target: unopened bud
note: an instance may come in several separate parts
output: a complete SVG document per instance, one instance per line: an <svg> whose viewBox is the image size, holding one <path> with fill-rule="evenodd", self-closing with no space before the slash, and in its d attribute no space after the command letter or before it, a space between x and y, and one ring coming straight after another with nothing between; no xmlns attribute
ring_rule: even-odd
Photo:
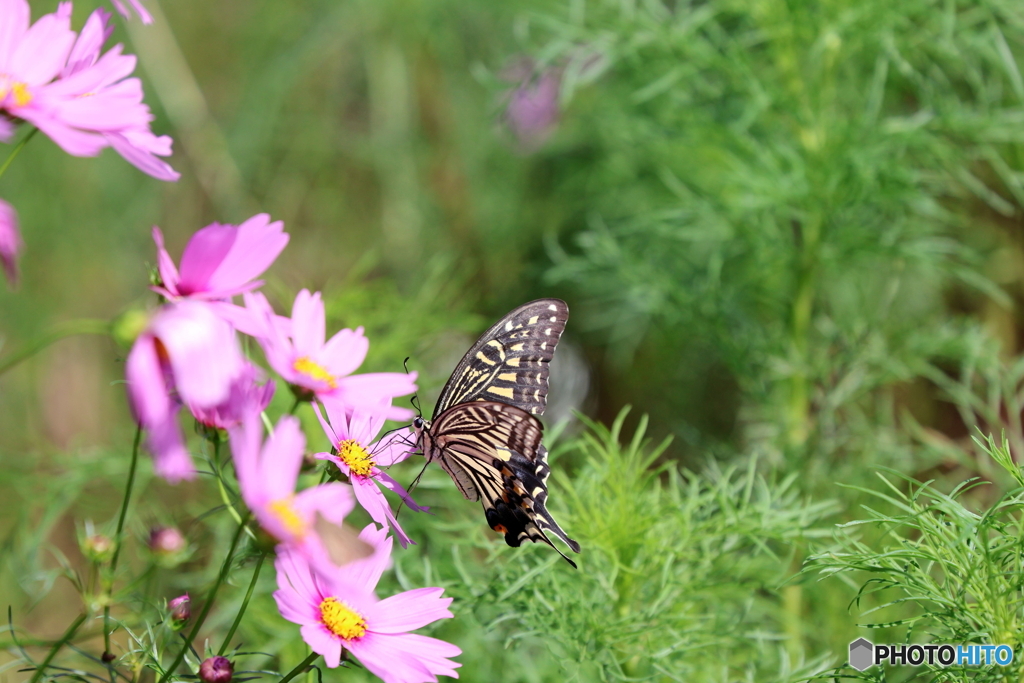
<svg viewBox="0 0 1024 683"><path fill-rule="evenodd" d="M148 311L136 309L132 309L117 317L113 322L111 328L111 335L115 341L125 347L130 347L146 327L151 316Z"/></svg>
<svg viewBox="0 0 1024 683"><path fill-rule="evenodd" d="M172 626L176 629L181 628L190 619L191 615L190 597L187 593L173 599L168 602L169 615L172 622Z"/></svg>
<svg viewBox="0 0 1024 683"><path fill-rule="evenodd" d="M218 656L205 659L200 666L199 675L200 679L205 683L229 683L233 675L233 665L226 657Z"/></svg>
<svg viewBox="0 0 1024 683"><path fill-rule="evenodd" d="M155 527L150 531L149 542L149 547L152 552L162 555L168 555L182 552L187 546L187 542L179 530L173 527Z"/></svg>
<svg viewBox="0 0 1024 683"><path fill-rule="evenodd" d="M105 563L111 559L115 548L115 544L113 540L106 536L101 534L93 534L84 538L81 543L81 550L84 556L90 561L96 563Z"/></svg>

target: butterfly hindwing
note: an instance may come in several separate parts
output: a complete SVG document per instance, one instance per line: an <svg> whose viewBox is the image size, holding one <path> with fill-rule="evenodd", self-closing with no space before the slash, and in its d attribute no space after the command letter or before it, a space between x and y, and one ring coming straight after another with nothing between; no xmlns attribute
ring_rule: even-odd
<svg viewBox="0 0 1024 683"><path fill-rule="evenodd" d="M490 527L504 534L507 545L517 547L525 540L545 543L554 547L544 531L550 531L560 538L575 552L579 552L579 545L565 534L546 509L546 478L550 471L546 462L547 451L541 443L542 425L533 415L512 405L487 401L475 401L471 403L460 403L441 414L424 434L424 451L429 459L436 460L448 473L466 498L481 501ZM575 568L575 563L559 551Z"/></svg>
<svg viewBox="0 0 1024 683"><path fill-rule="evenodd" d="M568 318L568 307L560 299L541 299L520 306L509 313L483 334L464 356L441 392L434 414L435 418L453 406L474 401L495 401L515 406L535 415L543 414L547 402L549 365Z"/></svg>

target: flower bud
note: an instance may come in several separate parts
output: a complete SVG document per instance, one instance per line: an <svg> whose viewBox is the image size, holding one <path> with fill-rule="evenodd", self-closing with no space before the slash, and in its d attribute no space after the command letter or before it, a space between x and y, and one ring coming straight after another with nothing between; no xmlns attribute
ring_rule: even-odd
<svg viewBox="0 0 1024 683"><path fill-rule="evenodd" d="M191 618L190 598L187 593L168 601L169 615L172 623L172 627L176 630L181 628Z"/></svg>
<svg viewBox="0 0 1024 683"><path fill-rule="evenodd" d="M205 683L229 683L233 675L233 665L226 657L218 656L205 659L200 666L199 675L200 679Z"/></svg>
<svg viewBox="0 0 1024 683"><path fill-rule="evenodd" d="M90 561L96 563L103 563L107 562L112 558L115 548L115 544L113 540L106 536L101 534L93 534L84 538L80 544L81 550L84 556Z"/></svg>
<svg viewBox="0 0 1024 683"><path fill-rule="evenodd" d="M187 546L187 542L179 530L173 527L162 527L158 526L153 528L150 532L149 541L149 547L151 551L159 555L168 555L182 552Z"/></svg>
<svg viewBox="0 0 1024 683"><path fill-rule="evenodd" d="M117 343L125 347L130 347L146 327L151 316L148 311L137 309L131 309L116 318L113 322L111 328L111 335Z"/></svg>

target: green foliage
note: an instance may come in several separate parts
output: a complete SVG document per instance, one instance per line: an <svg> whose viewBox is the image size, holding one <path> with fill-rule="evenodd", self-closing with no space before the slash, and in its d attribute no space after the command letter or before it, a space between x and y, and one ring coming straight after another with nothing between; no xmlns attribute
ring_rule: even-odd
<svg viewBox="0 0 1024 683"><path fill-rule="evenodd" d="M869 518L841 525L835 547L809 558L807 570L825 577L837 576L860 585L853 603L862 608L866 602L875 606L861 609L860 618L871 617L863 626L883 630L888 642L977 643L1008 644L1015 650L1014 663L1009 670L1001 667L926 666L909 675L936 681L985 680L1015 680L1023 669L1019 661L1024 639L1024 590L1019 569L1024 558L1024 474L1011 456L1009 442L987 438L977 444L1016 481L1017 487L1000 495L988 495L996 500L978 509L965 499L985 483L972 478L945 494L931 482L919 482L892 470L880 475L884 490L860 489L882 505L883 509L864 506ZM865 542L858 531L865 526L876 527L883 533L876 543ZM875 681L877 671L860 674L845 669L844 675Z"/></svg>

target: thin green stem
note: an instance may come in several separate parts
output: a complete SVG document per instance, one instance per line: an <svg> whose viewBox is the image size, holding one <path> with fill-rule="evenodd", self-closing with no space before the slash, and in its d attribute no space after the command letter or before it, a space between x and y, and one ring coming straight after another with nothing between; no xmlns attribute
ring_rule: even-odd
<svg viewBox="0 0 1024 683"><path fill-rule="evenodd" d="M229 550L215 582L207 596L203 609L194 624L189 636L172 663L161 676L158 683L164 683L173 673L184 657L198 633L210 611L217 593L229 571L236 547L249 519L248 514L238 526L232 540Z"/></svg>
<svg viewBox="0 0 1024 683"><path fill-rule="evenodd" d="M266 554L260 554L248 589L234 621L225 637L221 647L217 654L223 656L242 619L250 600L257 582Z"/></svg>
<svg viewBox="0 0 1024 683"><path fill-rule="evenodd" d="M16 146L8 156L0 168L0 177L4 174L15 158L32 137L38 132L38 128L33 128Z"/></svg>
<svg viewBox="0 0 1024 683"><path fill-rule="evenodd" d="M71 624L59 640L55 643L48 653L42 664L37 667L30 683L37 683L42 676L45 670L61 648L71 640L77 630L86 619L86 614L83 613Z"/></svg>
<svg viewBox="0 0 1024 683"><path fill-rule="evenodd" d="M83 334L93 334L106 335L110 333L110 323L106 321L93 319L82 319L67 322L59 325L49 332L29 342L22 347L5 355L0 361L0 376L16 365L56 342L67 337Z"/></svg>
<svg viewBox="0 0 1024 683"><path fill-rule="evenodd" d="M309 655L300 663L280 679L277 683L286 683L305 671L320 655L314 652Z"/></svg>
<svg viewBox="0 0 1024 683"><path fill-rule="evenodd" d="M133 489L137 467L139 448L141 440L142 430L141 425L137 427L134 440L128 476L114 538L115 543L114 550L110 565L106 589L108 604L104 606L104 644L106 653L110 653L110 636L109 623L110 607L109 603L110 595L113 585L120 552L122 545L122 536L126 515Z"/></svg>

